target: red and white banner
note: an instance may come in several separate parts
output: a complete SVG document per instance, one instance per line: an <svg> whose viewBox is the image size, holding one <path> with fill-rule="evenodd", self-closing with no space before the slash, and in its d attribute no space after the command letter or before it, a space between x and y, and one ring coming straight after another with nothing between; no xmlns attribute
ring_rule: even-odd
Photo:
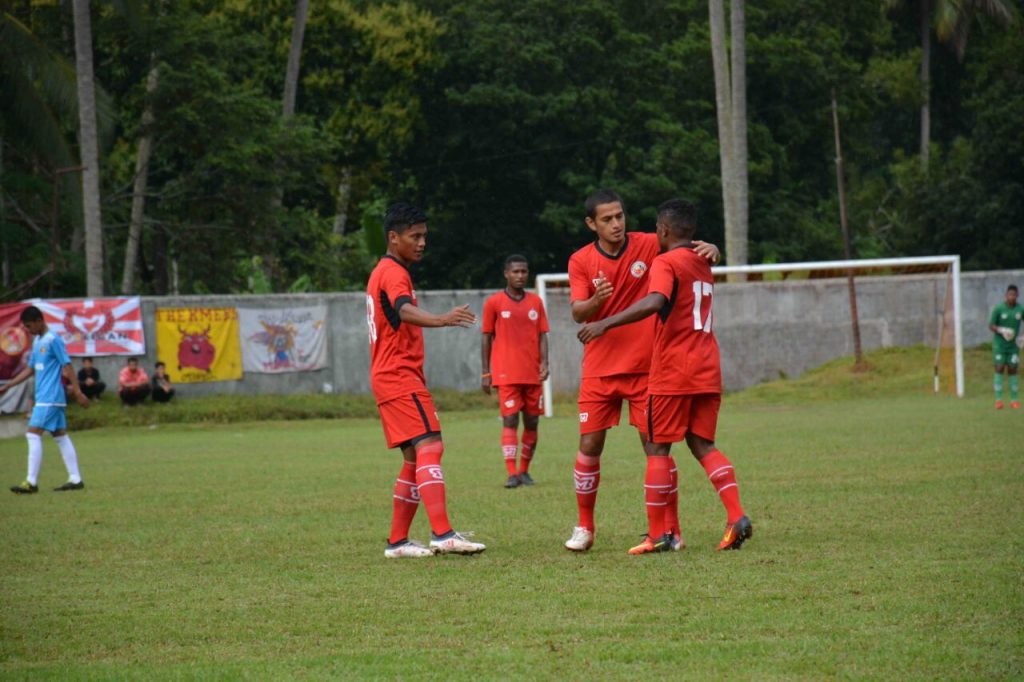
<svg viewBox="0 0 1024 682"><path fill-rule="evenodd" d="M122 298L49 300L36 300L32 302L42 311L48 327L63 338L68 354L72 356L100 356L113 355L136 356L145 354L145 342L139 297Z"/></svg>
<svg viewBox="0 0 1024 682"><path fill-rule="evenodd" d="M20 323L20 313L28 306L22 302L12 304L0 304L0 384L4 384L25 367L31 348L31 337ZM27 381L0 395L0 414L8 414L23 410L28 385Z"/></svg>

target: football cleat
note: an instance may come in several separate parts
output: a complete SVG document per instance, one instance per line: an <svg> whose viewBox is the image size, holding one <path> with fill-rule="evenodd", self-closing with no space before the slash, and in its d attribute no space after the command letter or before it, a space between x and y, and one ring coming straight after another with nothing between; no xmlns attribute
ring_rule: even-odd
<svg viewBox="0 0 1024 682"><path fill-rule="evenodd" d="M449 533L439 537L432 535L432 539L429 547L439 554L458 554L469 555L481 553L486 549L486 545L468 540L463 534L451 530ZM466 533L465 535L471 535L470 533Z"/></svg>
<svg viewBox="0 0 1024 682"><path fill-rule="evenodd" d="M752 536L752 525L748 517L745 515L732 524L728 524L726 528L725 534L717 549L720 550L739 550L742 546L744 542Z"/></svg>
<svg viewBox="0 0 1024 682"><path fill-rule="evenodd" d="M429 548L416 541L407 539L394 544L388 544L384 552L385 558L421 558L434 556L435 552Z"/></svg>
<svg viewBox="0 0 1024 682"><path fill-rule="evenodd" d="M1004 402L1001 400L996 400L995 405L995 409L998 410L1002 410L1004 407Z"/></svg>
<svg viewBox="0 0 1024 682"><path fill-rule="evenodd" d="M635 555L650 553L670 551L673 536L669 534L664 534L656 540L652 540L650 536L645 534L641 543L628 551L628 554Z"/></svg>
<svg viewBox="0 0 1024 682"><path fill-rule="evenodd" d="M670 547L671 551L680 551L685 549L686 545L685 541L678 529L673 531L671 536Z"/></svg>
<svg viewBox="0 0 1024 682"><path fill-rule="evenodd" d="M1015 400L1016 401L1011 402L1010 407L1013 409L1020 409L1021 405L1021 403L1020 402Z"/></svg>
<svg viewBox="0 0 1024 682"><path fill-rule="evenodd" d="M564 544L566 548L571 551L580 552L587 551L592 547L594 540L594 532L582 527L578 526L573 528L572 536Z"/></svg>
<svg viewBox="0 0 1024 682"><path fill-rule="evenodd" d="M63 491L80 490L84 489L84 481L80 481L76 483L69 481L62 485L53 489L55 491Z"/></svg>
<svg viewBox="0 0 1024 682"><path fill-rule="evenodd" d="M519 476L515 475L510 475L504 485L505 489L509 489L518 487L521 483Z"/></svg>
<svg viewBox="0 0 1024 682"><path fill-rule="evenodd" d="M531 476L526 472L521 472L519 475L519 480L521 485L528 486L534 485L534 482Z"/></svg>
<svg viewBox="0 0 1024 682"><path fill-rule="evenodd" d="M19 484L10 488L11 492L18 494L33 494L38 492L38 486L31 484L26 480Z"/></svg>

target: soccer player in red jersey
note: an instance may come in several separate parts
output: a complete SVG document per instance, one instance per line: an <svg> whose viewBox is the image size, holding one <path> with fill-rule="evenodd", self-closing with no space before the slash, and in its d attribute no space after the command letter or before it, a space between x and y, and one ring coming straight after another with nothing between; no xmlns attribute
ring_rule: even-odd
<svg viewBox="0 0 1024 682"><path fill-rule="evenodd" d="M655 258L651 267L648 295L621 312L583 327L577 335L585 345L657 314L645 416L647 467L645 486L649 530L644 542L630 550L630 555L667 550L671 544L674 520L667 515L668 492L673 486L669 476L671 444L684 440L716 489L727 512L726 532L717 549L739 549L752 534L752 525L741 506L733 465L714 445L722 388L719 348L712 332L712 303L714 279L706 259L696 254L694 238L697 222L695 206L681 199L672 199L659 206L656 234L663 253Z"/></svg>
<svg viewBox="0 0 1024 682"><path fill-rule="evenodd" d="M508 475L505 488L534 484L528 470L537 446L539 417L544 411L542 383L548 376L548 321L543 303L538 296L525 290L529 275L528 261L522 255L511 255L505 260L504 273L507 284L504 290L493 295L485 301L482 314L481 385L485 393L490 394L492 386L497 388L503 425L502 436L502 451ZM517 470L518 421L522 411L524 426L519 466Z"/></svg>
<svg viewBox="0 0 1024 682"><path fill-rule="evenodd" d="M387 251L371 274L367 287L367 314L371 361L371 386L376 399L388 447L401 449L404 461L395 486L391 532L385 552L387 558L425 557L438 553L474 554L484 551L485 545L470 541L453 530L448 518L443 470L440 463L444 448L439 424L431 396L425 385L423 327L472 326L476 318L466 305L456 307L441 316L419 309L408 267L422 259L426 242L427 218L423 211L408 203L400 202L388 207L384 221ZM408 539L408 530L422 499L432 530L432 538L429 547Z"/></svg>
<svg viewBox="0 0 1024 682"><path fill-rule="evenodd" d="M600 460L607 430L619 423L623 399L629 403L629 421L640 431L641 443L645 442L644 399L646 395L654 328L652 320L641 320L614 330L584 349L578 405L581 437L574 472L579 521L564 546L571 551L586 551L592 546L595 532L594 511L600 475ZM658 237L654 233L627 232L623 200L614 192L605 188L589 196L585 202L586 224L597 236L596 241L576 251L569 260L572 315L577 323L601 320L624 310L646 294L648 269L659 251ZM712 245L695 241L695 253L716 263L720 252ZM683 545L677 522L673 519L673 548L681 549ZM671 516L675 508L674 477L668 501Z"/></svg>

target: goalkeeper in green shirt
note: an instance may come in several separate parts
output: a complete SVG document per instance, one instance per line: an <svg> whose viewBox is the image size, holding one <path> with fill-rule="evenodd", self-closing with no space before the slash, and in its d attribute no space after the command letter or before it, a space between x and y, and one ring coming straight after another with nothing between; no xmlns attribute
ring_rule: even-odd
<svg viewBox="0 0 1024 682"><path fill-rule="evenodd" d="M1005 368L1008 378L1011 405L1012 409L1020 409L1020 404L1018 396L1019 386L1018 370L1020 355L1020 350L1016 342L1024 316L1024 306L1018 304L1018 288L1011 284L1006 291L1006 299L995 307L990 317L989 329L994 333L993 346L995 405L996 409L1003 409L1003 372Z"/></svg>

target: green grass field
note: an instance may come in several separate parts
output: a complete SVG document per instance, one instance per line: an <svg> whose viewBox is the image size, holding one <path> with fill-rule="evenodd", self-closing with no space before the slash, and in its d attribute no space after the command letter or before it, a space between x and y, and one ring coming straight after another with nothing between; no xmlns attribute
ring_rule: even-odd
<svg viewBox="0 0 1024 682"><path fill-rule="evenodd" d="M447 445L445 463L452 521L490 546L482 556L387 562L382 556L399 456L385 449L377 421L361 419L95 429L74 434L88 488L80 493L50 493L65 477L58 451L47 438L38 496L0 495L0 676L5 679L328 678L362 677L517 678L1020 678L1024 673L1021 522L1024 493L1024 413L992 410L990 396L980 389L964 400L875 387L869 397L837 389L838 400L814 397L822 382L811 378L804 392L787 387L728 398L720 420L719 445L736 465L744 504L755 525L755 537L739 552L715 553L725 516L699 465L679 451L685 552L636 557L625 554L645 528L642 493L643 459L634 433L622 426L609 436L598 503L598 542L590 554L573 555L560 548L576 520L571 474L577 427L570 415L543 421L532 489L505 490L496 413L480 411L441 414ZM14 484L24 477L24 439L0 440L0 482ZM426 515L420 510L412 536L427 540Z"/></svg>

